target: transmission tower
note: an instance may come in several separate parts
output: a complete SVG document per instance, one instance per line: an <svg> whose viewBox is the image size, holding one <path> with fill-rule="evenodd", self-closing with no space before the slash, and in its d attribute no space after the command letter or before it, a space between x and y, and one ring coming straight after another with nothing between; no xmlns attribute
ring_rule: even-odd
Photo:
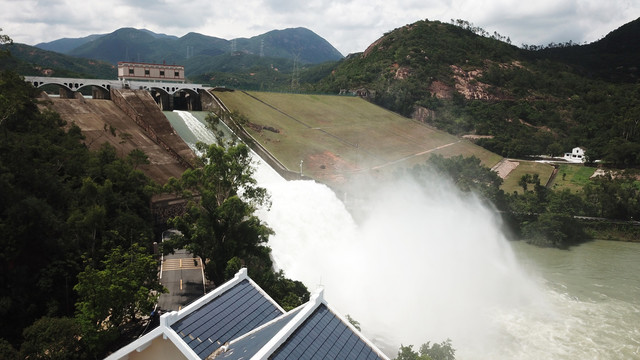
<svg viewBox="0 0 640 360"><path fill-rule="evenodd" d="M264 57L264 39L261 39L260 52L260 56L261 58Z"/></svg>
<svg viewBox="0 0 640 360"><path fill-rule="evenodd" d="M234 40L231 40L231 50L234 54L235 53L237 48L236 39L232 39Z"/></svg>

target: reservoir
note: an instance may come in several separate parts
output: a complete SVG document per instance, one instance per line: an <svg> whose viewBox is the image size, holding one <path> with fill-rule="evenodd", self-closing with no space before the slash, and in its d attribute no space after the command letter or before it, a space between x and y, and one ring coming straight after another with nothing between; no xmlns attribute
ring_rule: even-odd
<svg viewBox="0 0 640 360"><path fill-rule="evenodd" d="M356 223L342 201L326 186L310 181L286 181L265 164L256 160L258 184L270 191L272 204L271 209L260 209L257 215L275 231L269 242L276 265L290 278L302 281L311 291L324 286L326 299L340 314L349 315L360 323L363 332L393 359L400 344L418 347L425 342L438 343L450 338L458 359L640 359L640 244L604 241L593 241L567 250L545 249L508 239L501 230L500 218L477 199L460 193L444 179L433 178L426 186L402 180L389 184L377 184L371 201L362 205L366 213ZM204 113L165 113L180 136L192 146L195 141L212 142L216 139L203 125Z"/></svg>

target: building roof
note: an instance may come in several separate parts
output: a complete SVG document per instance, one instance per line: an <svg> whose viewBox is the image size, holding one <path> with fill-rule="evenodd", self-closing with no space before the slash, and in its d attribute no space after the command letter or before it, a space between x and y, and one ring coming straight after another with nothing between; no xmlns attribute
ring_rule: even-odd
<svg viewBox="0 0 640 360"><path fill-rule="evenodd" d="M322 290L315 292L309 302L287 313L248 277L246 269L241 269L233 279L181 310L162 315L159 327L109 356L107 360L147 358L143 354L159 337L167 341L188 359L222 359L229 360L252 359L313 359L317 358L346 359L389 359L347 321L333 310L325 301ZM149 358L162 358L163 351L148 350Z"/></svg>
<svg viewBox="0 0 640 360"><path fill-rule="evenodd" d="M222 345L276 318L284 313L282 309L263 294L247 280L242 280L232 288L197 309L182 319L170 326L201 358L205 358Z"/></svg>

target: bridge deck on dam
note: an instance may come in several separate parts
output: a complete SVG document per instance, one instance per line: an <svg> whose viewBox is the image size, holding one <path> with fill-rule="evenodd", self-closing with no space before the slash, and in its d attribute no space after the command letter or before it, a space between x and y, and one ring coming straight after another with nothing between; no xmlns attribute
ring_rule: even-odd
<svg viewBox="0 0 640 360"><path fill-rule="evenodd" d="M71 91L77 91L85 87L95 87L102 88L108 91L112 89L161 89L167 93L172 94L184 90L189 90L197 93L199 89L204 89L203 85L199 84L151 81L140 81L128 80L124 81L120 80L98 79L65 78L38 76L24 76L25 81L30 83L37 88L46 85L53 84L64 87Z"/></svg>

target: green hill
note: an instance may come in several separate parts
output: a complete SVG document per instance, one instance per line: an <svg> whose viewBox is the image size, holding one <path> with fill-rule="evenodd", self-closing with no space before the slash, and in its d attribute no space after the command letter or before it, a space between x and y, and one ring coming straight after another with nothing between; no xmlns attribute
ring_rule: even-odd
<svg viewBox="0 0 640 360"><path fill-rule="evenodd" d="M601 159L617 166L634 166L640 164L640 124L636 121L640 116L640 84L636 81L615 82L606 80L607 76L588 76L588 69L598 68L600 74L617 74L621 64L631 64L639 56L638 45L631 40L640 37L637 21L613 32L602 40L584 48L595 55L582 63L572 62L569 53L573 48L553 50L545 48L530 50L516 48L508 43L508 39L498 34L491 35L479 28L460 20L453 24L424 20L393 30L372 44L365 52L353 55L340 62L332 73L316 85L315 90L329 93L356 92L381 106L432 125L453 134L482 135L479 145L507 157L519 157L542 154L558 155L576 146L586 147L590 160ZM609 61L593 63L601 55ZM622 67L630 74L633 67Z"/></svg>
<svg viewBox="0 0 640 360"><path fill-rule="evenodd" d="M62 39L37 45L38 48L55 51L75 57L96 59L115 64L120 61L131 61L185 65L186 76L194 82L211 83L215 80L215 85L219 85L258 89L290 89L293 72L304 73L313 65L336 61L343 57L332 45L309 29L300 27L273 31L249 38L241 38L227 40L191 32L181 37L153 33L145 29L121 28L109 34L91 36L75 39ZM311 71L312 82L321 78L316 71ZM301 75L302 83L308 82L305 75Z"/></svg>
<svg viewBox="0 0 640 360"><path fill-rule="evenodd" d="M2 46L10 51L12 56L8 57L0 57L0 69L8 69L13 70L21 75L38 76L69 77L115 79L117 76L117 70L114 65L106 62L82 58L73 57L50 51L43 50L32 46L13 43L15 44Z"/></svg>
<svg viewBox="0 0 640 360"><path fill-rule="evenodd" d="M100 37L104 36L104 34L95 34L80 38L64 38L45 43L39 43L34 46L43 50L52 51L57 52L63 54L67 54L74 49L86 43L94 40Z"/></svg>
<svg viewBox="0 0 640 360"><path fill-rule="evenodd" d="M637 83L640 79L640 42L638 38L640 31L640 17L632 22L628 23L613 31L599 41L587 45L560 46L547 48L539 51L540 55L549 58L569 64L574 67L583 75L589 77L595 77L607 81L623 83Z"/></svg>
<svg viewBox="0 0 640 360"><path fill-rule="evenodd" d="M206 71L221 71L220 67L214 65L223 62L218 57L227 54L240 54L249 55L253 62L257 63L263 58L285 59L303 64L314 64L338 60L343 57L331 44L313 32L305 28L293 28L281 30L274 30L254 37L227 40L191 32L180 38L132 28L121 28L111 33L92 38L89 42L88 38L76 39L77 47L69 50L70 40L41 44L37 46L55 49L64 49L69 55L102 60L115 64L119 61L133 61L159 63L163 62L185 64L188 77L202 74Z"/></svg>

